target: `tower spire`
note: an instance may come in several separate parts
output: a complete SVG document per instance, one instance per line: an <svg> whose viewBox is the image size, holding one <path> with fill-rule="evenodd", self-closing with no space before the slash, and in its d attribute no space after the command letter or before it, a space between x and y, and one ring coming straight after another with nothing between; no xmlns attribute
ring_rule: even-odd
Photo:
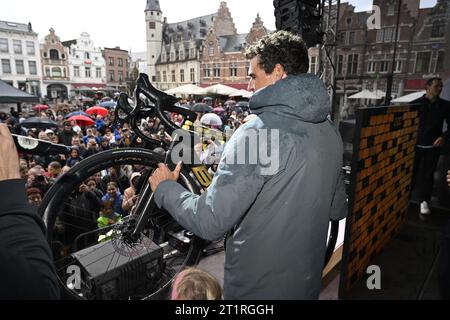
<svg viewBox="0 0 450 320"><path fill-rule="evenodd" d="M159 0L147 0L147 4L146 9L145 11L149 11L162 12L160 6Z"/></svg>

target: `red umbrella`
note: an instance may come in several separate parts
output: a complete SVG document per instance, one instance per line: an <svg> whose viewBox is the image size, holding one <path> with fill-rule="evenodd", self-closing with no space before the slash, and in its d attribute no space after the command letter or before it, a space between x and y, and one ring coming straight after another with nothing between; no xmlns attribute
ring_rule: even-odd
<svg viewBox="0 0 450 320"><path fill-rule="evenodd" d="M39 111L38 112L47 110L50 108L46 105L37 105L31 108L35 111Z"/></svg>
<svg viewBox="0 0 450 320"><path fill-rule="evenodd" d="M69 121L73 121L77 122L78 125L86 126L90 126L95 124L95 121L88 117L81 115L77 115L72 117L71 117L67 120Z"/></svg>
<svg viewBox="0 0 450 320"><path fill-rule="evenodd" d="M90 115L96 114L94 115L101 115L99 116L104 117L110 112L107 109L99 106L95 106L86 110L86 113Z"/></svg>

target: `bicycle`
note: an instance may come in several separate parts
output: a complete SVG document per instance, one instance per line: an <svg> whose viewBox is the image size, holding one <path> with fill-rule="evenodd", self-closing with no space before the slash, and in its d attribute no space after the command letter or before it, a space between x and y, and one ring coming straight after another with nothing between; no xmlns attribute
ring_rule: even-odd
<svg viewBox="0 0 450 320"><path fill-rule="evenodd" d="M141 148L129 148L109 150L95 155L80 162L57 181L44 197L40 212L47 227L47 239L53 251L56 270L63 297L77 299L166 299L172 281L177 272L186 266L193 265L199 262L203 250L208 242L198 237L182 227L166 212L155 205L151 189L147 181L149 176L159 163L168 163L171 167L170 155L178 141L176 136L170 144L149 137L141 130L140 121L149 117L158 117L170 135L180 129L170 118L167 112L173 112L183 115L186 122L194 123L197 115L191 111L175 105L178 100L154 88L146 74L140 74L135 91L135 106L131 105L128 95L121 93L115 112L115 121L129 123L133 132L150 146L164 148L164 154ZM98 212L91 210L87 196L80 192L80 187L86 180L111 167L122 168L129 165L144 166L142 184L136 188L138 199L131 214L121 221L101 229L96 226L95 222ZM201 195L213 181L204 164L184 164L179 181L190 192ZM330 232L326 262L330 259L336 241L338 223L333 223ZM190 146L191 157L195 157L193 145ZM190 136L197 134L194 130L187 130Z"/></svg>

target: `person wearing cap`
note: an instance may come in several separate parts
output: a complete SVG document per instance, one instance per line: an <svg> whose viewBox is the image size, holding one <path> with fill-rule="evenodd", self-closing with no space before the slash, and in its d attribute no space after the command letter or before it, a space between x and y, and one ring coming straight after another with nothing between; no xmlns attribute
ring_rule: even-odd
<svg viewBox="0 0 450 320"><path fill-rule="evenodd" d="M43 195L41 190L35 187L29 187L31 188L27 188L27 195L28 203L33 206L38 207L41 205L42 201L42 197Z"/></svg>
<svg viewBox="0 0 450 320"><path fill-rule="evenodd" d="M49 138L54 135L55 135L55 132L53 130L49 129L48 128L45 132L45 133Z"/></svg>
<svg viewBox="0 0 450 320"><path fill-rule="evenodd" d="M0 300L16 300L20 299L26 300L60 299L59 288L50 248L45 237L45 227L35 208L29 204L25 187L25 181L20 179L19 160L13 139L6 125L0 123L0 193L8 196L2 198L2 205L0 209L0 273L2 277L0 284Z"/></svg>
<svg viewBox="0 0 450 320"><path fill-rule="evenodd" d="M76 134L74 130L70 121L65 121L63 124L63 131L59 132L58 136L60 143L61 143L67 146L71 146L72 144L72 137Z"/></svg>

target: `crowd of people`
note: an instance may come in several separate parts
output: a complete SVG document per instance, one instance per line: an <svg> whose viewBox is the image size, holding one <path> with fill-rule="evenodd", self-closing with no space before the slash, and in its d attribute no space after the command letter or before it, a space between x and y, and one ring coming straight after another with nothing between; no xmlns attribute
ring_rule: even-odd
<svg viewBox="0 0 450 320"><path fill-rule="evenodd" d="M84 125L75 121L69 121L67 115L74 112L84 112L90 106L77 103L68 108L56 111L54 107L42 112L30 113L19 113L13 110L9 114L0 112L0 121L6 124L12 133L47 141L56 144L62 144L71 148L70 154L50 155L41 156L29 154L20 154L20 169L21 177L27 181L27 194L30 204L36 206L40 205L45 194L56 180L82 160L90 157L100 152L116 148L137 147L152 147L145 144L143 140L134 133L127 123L113 126L114 109L110 109L108 114L104 116L93 114L91 118L94 125ZM130 210L137 198L131 192L129 188L133 186L132 182L141 168L129 168L125 173L123 168L112 168L103 176L87 181L81 186L82 190L94 191L103 206L109 206L110 200L114 202L115 212L122 216ZM248 111L233 107L235 102L230 100L222 106L222 102L216 100L211 106L224 110L216 114L222 119L222 126L212 126L222 132L233 132L243 123L249 115ZM220 155L219 150L223 142L211 137L195 148L200 160L211 168L213 174ZM155 140L169 142L171 138L158 118L148 118L142 120L140 128L144 134ZM25 119L35 116L51 119L58 124L56 128L49 127L25 128L21 124ZM181 115L171 114L172 121L182 127L184 120ZM195 104L195 100L183 100L180 104L191 106ZM198 113L197 125L201 126L201 119L204 113Z"/></svg>

